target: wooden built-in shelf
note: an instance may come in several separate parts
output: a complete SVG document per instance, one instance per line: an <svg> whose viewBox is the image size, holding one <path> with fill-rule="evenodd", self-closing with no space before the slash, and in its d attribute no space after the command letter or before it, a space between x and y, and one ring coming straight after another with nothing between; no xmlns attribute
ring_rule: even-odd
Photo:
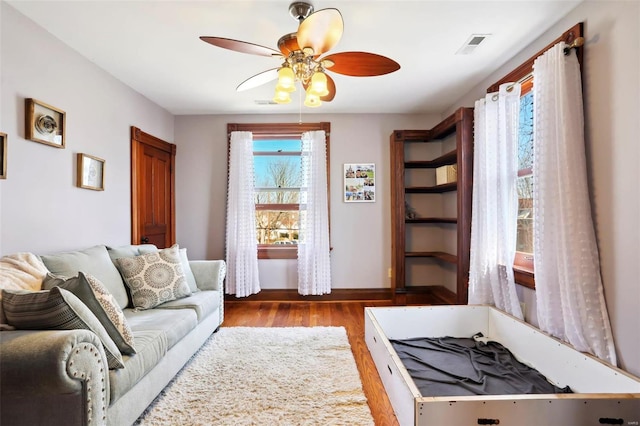
<svg viewBox="0 0 640 426"><path fill-rule="evenodd" d="M457 256L448 253L437 251L426 251L422 252L405 252L405 257L418 258L425 258L429 257L438 259L448 263L457 264Z"/></svg>
<svg viewBox="0 0 640 426"><path fill-rule="evenodd" d="M456 294L443 286L407 286L397 291L402 295L407 305L449 305L458 303L457 300Z"/></svg>
<svg viewBox="0 0 640 426"><path fill-rule="evenodd" d="M457 223L458 219L454 217L453 218L435 217L426 217L424 218L419 218L405 219L405 223L425 224L436 223L448 223L453 224Z"/></svg>
<svg viewBox="0 0 640 426"><path fill-rule="evenodd" d="M435 168L447 165L455 164L457 160L457 151L453 150L439 157L432 160L426 161L405 161L404 165L406 169L425 168Z"/></svg>
<svg viewBox="0 0 640 426"><path fill-rule="evenodd" d="M471 200L473 169L473 108L460 108L429 130L394 130L390 137L391 183L392 265L392 289L395 304L422 303L450 303L467 304L470 255ZM455 292L442 287L416 286L407 280L407 258L412 258L412 264L428 264L431 258L440 262L435 266L444 268L448 275L452 271L445 263L455 265ZM457 182L428 186L408 186L405 171L423 169L428 178L437 173L432 169L457 164ZM448 193L455 193L455 217L419 217L411 219L406 219L407 194L433 194L420 201L419 205L447 206L446 212L438 213L447 216L453 215L452 197ZM440 235L431 233L432 229L420 229L413 224L454 224L455 236L447 231L447 242L452 243L455 237L455 254L438 251L407 251L407 239L410 235L412 243L418 249L422 246L442 248L438 246ZM418 144L423 143L441 143L440 147L449 150L435 158L429 154L436 151L415 146L407 150L407 144ZM424 244L424 239L435 238L431 244ZM413 274L410 279L421 279ZM450 147L455 141L455 150ZM411 195L412 199L422 197ZM439 195L447 193L446 197Z"/></svg>
<svg viewBox="0 0 640 426"><path fill-rule="evenodd" d="M452 182L444 184L424 187L405 187L405 193L440 193L456 191L457 189L457 182Z"/></svg>

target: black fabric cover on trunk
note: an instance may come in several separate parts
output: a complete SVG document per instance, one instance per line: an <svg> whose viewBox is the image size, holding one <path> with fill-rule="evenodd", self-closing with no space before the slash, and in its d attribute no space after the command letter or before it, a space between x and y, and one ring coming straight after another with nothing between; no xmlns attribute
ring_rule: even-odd
<svg viewBox="0 0 640 426"><path fill-rule="evenodd" d="M568 386L561 389L550 383L540 372L517 361L510 351L499 343L491 341L485 342L481 341L482 334L478 333L472 338L443 337L439 338L417 338L401 340L389 340L423 396L448 396L569 393L573 392Z"/></svg>

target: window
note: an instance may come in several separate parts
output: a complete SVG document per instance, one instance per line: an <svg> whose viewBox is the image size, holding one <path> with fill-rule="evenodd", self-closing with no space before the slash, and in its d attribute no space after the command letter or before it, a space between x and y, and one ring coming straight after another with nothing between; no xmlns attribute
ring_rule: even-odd
<svg viewBox="0 0 640 426"><path fill-rule="evenodd" d="M519 166L517 187L518 197L518 228L516 252L516 257L514 263L514 271L515 281L520 284L535 289L533 258L533 232L534 228L533 213L533 146L534 142L533 133L533 88L534 82L532 76L533 64L536 58L554 45L562 41L570 44L577 38L583 36L583 24L579 22L539 52L489 88L486 92L496 92L502 83L517 81L521 83L520 120L518 155ZM582 66L582 48L578 48L578 59Z"/></svg>
<svg viewBox="0 0 640 426"><path fill-rule="evenodd" d="M319 123L247 124L228 124L228 133L235 131L249 131L253 133L253 139L256 217L256 233L258 241L258 259L297 259L297 242L299 238L299 213L301 170L301 135L305 132L315 130L324 130L326 134L327 150L327 177L329 172L330 123Z"/></svg>
<svg viewBox="0 0 640 426"><path fill-rule="evenodd" d="M256 233L259 245L296 245L298 240L298 229L301 170L301 140L292 140L263 139L254 141L253 149L254 153L255 195L256 211Z"/></svg>

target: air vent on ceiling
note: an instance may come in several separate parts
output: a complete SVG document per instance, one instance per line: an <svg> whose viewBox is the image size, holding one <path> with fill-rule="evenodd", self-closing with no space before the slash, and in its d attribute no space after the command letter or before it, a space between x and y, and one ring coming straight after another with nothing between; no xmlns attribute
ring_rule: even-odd
<svg viewBox="0 0 640 426"><path fill-rule="evenodd" d="M472 34L462 46L456 53L458 55L467 55L473 53L478 46L488 37L492 34Z"/></svg>
<svg viewBox="0 0 640 426"><path fill-rule="evenodd" d="M260 105L277 105L277 103L272 100L254 100L255 104Z"/></svg>

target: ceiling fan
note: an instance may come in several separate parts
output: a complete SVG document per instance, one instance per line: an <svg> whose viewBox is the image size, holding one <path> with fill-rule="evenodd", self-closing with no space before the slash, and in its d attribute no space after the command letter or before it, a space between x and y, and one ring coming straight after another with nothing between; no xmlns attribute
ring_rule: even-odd
<svg viewBox="0 0 640 426"><path fill-rule="evenodd" d="M343 20L339 11L333 7L314 12L313 6L306 2L293 2L289 7L289 14L300 23L297 32L284 35L279 39L277 45L280 51L252 43L221 37L200 36L200 39L215 46L243 53L278 58L284 61L280 67L267 70L250 77L239 85L235 90L242 91L254 88L277 79L274 101L283 104L291 102L290 92L295 91L295 83L300 81L306 92L305 105L311 107L321 106L322 101L330 102L334 99L336 92L334 80L325 72L329 71L344 75L357 77L382 75L397 71L401 66L393 60L377 54L365 52L343 52L322 56L338 43L343 33Z"/></svg>

